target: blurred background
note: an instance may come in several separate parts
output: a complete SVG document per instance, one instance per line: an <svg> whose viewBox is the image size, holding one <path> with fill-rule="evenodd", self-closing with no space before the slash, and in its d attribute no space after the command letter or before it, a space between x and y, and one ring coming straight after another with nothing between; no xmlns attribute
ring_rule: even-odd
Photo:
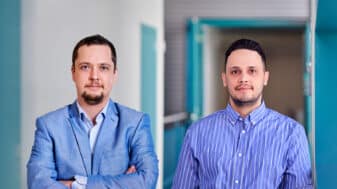
<svg viewBox="0 0 337 189"><path fill-rule="evenodd" d="M72 50L77 41L86 36L99 33L111 40L117 48L119 79L111 94L112 99L126 105L150 114L152 123L152 131L160 164L160 176L157 188L170 188L184 135L189 125L194 121L226 106L228 96L222 86L220 75L223 68L224 52L230 43L239 38L251 38L260 42L266 53L271 75L269 83L264 92L264 99L268 106L295 119L304 125L309 140L316 188L334 188L337 184L334 173L337 169L337 148L333 145L337 136L337 119L335 118L337 103L336 71L337 67L337 21L337 3L326 0L286 0L282 1L270 0L165 0L149 0L144 2L131 0L100 0L96 1L82 0L0 0L0 77L2 82L0 96L0 150L0 174L1 188L17 189L26 189L26 166L33 143L36 117L45 113L73 102L76 95L70 72Z"/></svg>

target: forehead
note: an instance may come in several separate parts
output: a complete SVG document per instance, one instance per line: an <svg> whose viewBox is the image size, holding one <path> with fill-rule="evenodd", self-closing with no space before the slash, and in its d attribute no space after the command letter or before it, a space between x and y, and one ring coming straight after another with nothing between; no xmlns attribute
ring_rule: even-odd
<svg viewBox="0 0 337 189"><path fill-rule="evenodd" d="M83 45L85 46L81 46L78 50L77 62L97 63L107 63L111 62L112 64L112 58L111 60L112 55L109 46L105 45Z"/></svg>
<svg viewBox="0 0 337 189"><path fill-rule="evenodd" d="M255 51L247 49L237 49L239 50L234 50L228 57L226 66L227 68L236 67L259 67L263 68L264 64L262 59L260 55Z"/></svg>

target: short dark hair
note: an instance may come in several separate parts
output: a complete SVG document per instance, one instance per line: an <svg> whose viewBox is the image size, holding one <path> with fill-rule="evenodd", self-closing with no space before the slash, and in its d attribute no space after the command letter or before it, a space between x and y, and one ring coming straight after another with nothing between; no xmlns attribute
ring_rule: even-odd
<svg viewBox="0 0 337 189"><path fill-rule="evenodd" d="M253 40L247 39L240 39L235 41L234 41L229 47L225 53L225 66L224 70L226 70L226 66L228 58L233 51L240 49L246 49L256 51L260 56L264 64L264 68L267 69L266 58L265 54L262 48L259 43Z"/></svg>
<svg viewBox="0 0 337 189"><path fill-rule="evenodd" d="M72 57L72 68L74 68L75 64L75 60L77 59L78 53L78 49L83 46L86 45L88 46L93 45L107 45L110 49L111 51L112 61L114 65L114 70L118 69L117 68L117 59L116 50L114 46L109 40L102 36L98 34L95 35L89 36L88 36L80 40L75 46L73 50Z"/></svg>

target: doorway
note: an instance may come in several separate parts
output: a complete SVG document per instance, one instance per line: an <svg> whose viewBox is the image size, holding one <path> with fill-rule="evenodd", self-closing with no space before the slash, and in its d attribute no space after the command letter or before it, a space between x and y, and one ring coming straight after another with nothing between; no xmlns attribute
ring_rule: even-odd
<svg viewBox="0 0 337 189"><path fill-rule="evenodd" d="M178 115L174 115L174 120L170 115L165 127L164 182L164 188L170 188L178 159L184 135L190 123L199 119L215 111L222 109L226 106L228 96L223 88L220 75L223 69L224 59L224 52L230 43L239 38L251 38L260 42L267 55L267 62L270 62L271 77L269 81L269 85L264 89L264 98L267 106L296 119L304 125L309 137L311 130L311 98L310 89L311 75L309 67L310 63L310 54L311 42L309 24L305 22L266 20L233 20L211 19L193 18L187 21L186 40L186 111Z"/></svg>
<svg viewBox="0 0 337 189"><path fill-rule="evenodd" d="M228 96L222 85L221 76L221 71L224 70L224 53L228 46L234 41L241 38L246 38L258 41L265 51L267 58L267 67L271 74L268 85L264 89L264 100L267 106L291 117L304 125L304 105L305 101L304 94L304 84L303 79L305 56L305 40L304 36L305 32L303 28L284 28L280 29L268 28L256 28L246 29L236 28L232 29L203 26L203 64L203 109L202 116L208 115L220 109L224 109L227 104Z"/></svg>
<svg viewBox="0 0 337 189"><path fill-rule="evenodd" d="M267 62L270 66L271 75L268 86L264 89L264 99L268 107L272 108L295 119L304 125L309 136L311 125L311 97L310 90L311 74L308 68L310 58L310 31L307 23L288 21L246 20L195 19L188 20L187 43L187 60L188 64L187 69L187 111L190 115L191 121L194 121L217 110L222 109L226 106L228 96L223 89L220 74L223 69L224 57L224 53L229 44L235 40L241 38L251 38L259 42L266 52Z"/></svg>

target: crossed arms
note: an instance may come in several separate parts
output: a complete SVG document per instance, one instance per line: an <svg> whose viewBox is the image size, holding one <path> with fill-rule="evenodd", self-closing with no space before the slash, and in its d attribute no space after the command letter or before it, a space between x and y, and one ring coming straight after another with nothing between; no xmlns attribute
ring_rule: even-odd
<svg viewBox="0 0 337 189"><path fill-rule="evenodd" d="M87 177L86 189L97 188L105 189L112 188L155 188L158 175L158 161L154 151L152 139L150 132L150 121L148 116L144 115L135 129L130 140L129 166L128 169L122 171L117 175L101 174L83 175L83 173L76 172L76 168L70 167L68 175L63 175L59 171L59 166L64 166L55 159L55 140L53 130L48 127L43 117L38 119L36 123L37 127L35 134L35 139L30 159L27 165L28 177L28 189L46 189L50 188L57 189L69 189L75 175L81 175ZM114 162L115 164L119 164L121 162ZM68 154L70 159L72 154ZM81 161L80 159L76 159L76 161ZM75 164L79 162L72 162Z"/></svg>

